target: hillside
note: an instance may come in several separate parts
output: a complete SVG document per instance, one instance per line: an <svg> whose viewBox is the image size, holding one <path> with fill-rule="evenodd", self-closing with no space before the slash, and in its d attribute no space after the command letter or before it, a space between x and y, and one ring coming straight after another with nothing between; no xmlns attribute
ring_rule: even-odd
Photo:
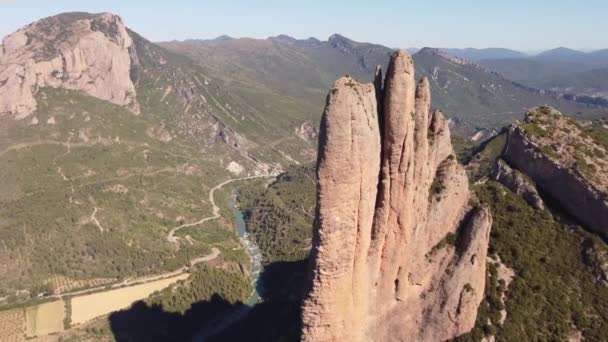
<svg viewBox="0 0 608 342"><path fill-rule="evenodd" d="M608 67L603 68L592 69L566 76L556 77L552 77L548 80L544 81L543 86L549 90L565 93L573 93L582 94L595 97L601 97L608 100Z"/></svg>
<svg viewBox="0 0 608 342"><path fill-rule="evenodd" d="M540 90L525 86L507 79L501 75L488 69L468 61L450 56L438 49L427 48L420 51L414 56L418 72L428 77L432 85L432 94L436 100L436 105L447 113L447 115L461 120L462 124L474 128L487 128L503 126L522 117L522 113L528 108L541 104L552 104L557 107L576 113L581 112L581 117L591 117L605 115L606 109L597 109L555 97Z"/></svg>
<svg viewBox="0 0 608 342"><path fill-rule="evenodd" d="M286 36L273 37L263 40L245 38L241 39L227 38L212 40L195 40L166 42L161 45L175 52L189 56L214 76L227 80L226 86L234 93L254 92L258 99L266 99L267 105L280 100L285 111L297 113L306 121L316 122L323 108L325 98L324 94L334 79L344 75L349 75L361 81L369 81L377 64L386 67L386 60L392 49L376 44L356 42L336 34L323 41L313 38L299 40ZM545 102L570 113L582 112L582 117L597 117L607 110L561 99L538 90L515 83L489 70L470 62L453 57L437 49L426 48L413 55L419 73L428 77L434 82L433 93L436 107L444 110L449 118L455 119L463 132L474 133L477 128L491 128L510 123L517 118L521 118L527 109Z"/></svg>
<svg viewBox="0 0 608 342"><path fill-rule="evenodd" d="M207 75L203 69L187 58L165 50L128 29L119 17L109 14L67 13L30 24L4 39L0 57L0 74L8 79L0 83L0 238L5 253L0 254L0 307L11 306L39 296L63 293L102 284L116 284L135 277L184 269L195 258L207 255L216 248L220 251L217 263L225 269L240 270L238 277L245 278L248 262L228 218L222 216L203 225L196 225L202 218L214 216L209 192L227 179L272 173L287 165L314 158L315 129L309 124L278 120L269 113L251 106L247 99L225 89L222 81ZM169 232L185 224L195 227L176 231L175 238ZM193 228L206 228L203 235Z"/></svg>
<svg viewBox="0 0 608 342"><path fill-rule="evenodd" d="M490 249L494 259L502 262L490 271L487 304L478 318L477 326L472 333L458 340L464 341L477 341L485 335L495 335L496 339L518 339L533 335L543 339L605 340L606 309L604 302L608 292L606 285L606 246L605 195L606 182L602 172L606 162L605 143L608 135L603 122L581 124L548 107L539 107L528 112L524 121L515 123L485 145L470 159L477 164L490 163L495 168L476 183L475 188L481 201L491 205L496 219L490 241ZM506 264L511 270L503 269Z"/></svg>
<svg viewBox="0 0 608 342"><path fill-rule="evenodd" d="M608 55L605 50L599 50L588 53L564 48L551 49L535 56L519 57L490 57L477 61L481 64L504 75L510 79L534 87L545 89L549 89L558 93L573 94L608 98L608 81L602 76L608 66Z"/></svg>
<svg viewBox="0 0 608 342"><path fill-rule="evenodd" d="M527 56L525 53L509 49L503 48L484 48L480 49L472 48L459 49L453 48L448 48L444 49L441 49L454 56L472 61L478 61L486 59L492 59L515 58L522 58Z"/></svg>

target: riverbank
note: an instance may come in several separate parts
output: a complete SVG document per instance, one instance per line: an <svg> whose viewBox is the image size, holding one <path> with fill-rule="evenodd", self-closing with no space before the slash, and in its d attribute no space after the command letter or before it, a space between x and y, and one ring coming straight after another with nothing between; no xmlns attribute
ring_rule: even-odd
<svg viewBox="0 0 608 342"><path fill-rule="evenodd" d="M145 276L133 279L129 278L117 283L60 294L43 297L40 302L8 311L6 322L0 319L0 326L3 324L22 332L23 336L32 337L60 333L73 326L82 325L95 318L130 307L133 303L146 298L153 293L169 287L177 282L188 278L190 269L197 264L213 260L219 256L221 252L218 248L213 247L209 255L193 257L187 265L174 271L161 274ZM258 282L262 270L261 253L248 235L244 218L232 194L227 204L232 213L232 220L234 224L234 231L251 261L250 273L253 291L247 302L251 306L259 301ZM215 192L233 182L257 178L261 178L269 176L252 176L227 180L217 185L209 191L208 197L213 206L213 215L191 224L186 224L172 229L167 236L167 240L172 243L177 242L179 238L174 235L179 229L199 225L207 221L220 218L222 214L219 207L216 203ZM48 314L54 312L58 314Z"/></svg>

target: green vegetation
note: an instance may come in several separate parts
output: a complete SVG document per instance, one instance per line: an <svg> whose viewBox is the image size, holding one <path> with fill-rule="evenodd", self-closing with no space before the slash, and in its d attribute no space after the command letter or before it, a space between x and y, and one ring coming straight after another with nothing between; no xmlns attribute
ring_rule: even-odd
<svg viewBox="0 0 608 342"><path fill-rule="evenodd" d="M186 281L181 281L174 285L152 295L146 301L150 304L158 304L162 306L165 311L184 313L189 309L193 303L210 300L213 295L217 294L225 300L231 303L246 302L252 291L251 285L248 279L242 273L230 271L203 264L198 264L192 270L191 276Z"/></svg>
<svg viewBox="0 0 608 342"><path fill-rule="evenodd" d="M546 137L548 135L547 130L543 128L539 125L536 123L528 123L526 124L522 124L520 127L524 129L525 133L530 136L542 137Z"/></svg>
<svg viewBox="0 0 608 342"><path fill-rule="evenodd" d="M0 277L0 288L9 294L25 289L31 293L10 297L9 303L25 302L29 297L49 290L38 290L49 285L49 279L55 276L66 276L76 281L97 278L123 278L179 269L195 256L209 253L211 244L238 246L238 241L232 233L215 235L208 240L200 236L176 248L165 239L171 228L183 223L192 222L211 214L211 206L206 201L208 190L228 175L215 162L204 159L196 147L175 135L170 142L163 142L150 133L152 129L165 127L169 135L175 134L155 117L137 116L123 108L73 91L42 88L38 96L39 107L34 115L40 123L30 126L25 122L12 122L0 135L0 236L7 253L0 253L0 262L6 266Z"/></svg>
<svg viewBox="0 0 608 342"><path fill-rule="evenodd" d="M263 122L273 127L266 132L272 136L301 121L318 122L323 110L325 96L335 80L344 75L350 75L357 81L365 82L373 80L375 66L380 65L386 70L392 49L384 46L351 41L341 36L330 42L290 41L274 38L266 40L237 39L224 41L195 41L171 42L160 44L175 52L192 58L210 76L217 80L234 96L244 100L251 108L255 117L258 111L265 114ZM416 68L416 78L424 76L437 81L432 94L434 106L442 109L447 116L458 120L458 126L470 132L482 128L493 128L510 123L522 117L521 110L542 103L548 103L567 112L581 112L588 118L606 115L606 109L592 107L540 93L510 81L498 74L468 63L456 64L445 58L435 54L417 53L413 57Z"/></svg>
<svg viewBox="0 0 608 342"><path fill-rule="evenodd" d="M425 256L427 259L431 259L438 251L446 247L451 246L453 246L452 247L456 245L457 238L456 234L450 232L448 233L447 233L445 237L441 240L434 246L431 249ZM469 286L470 288L470 283Z"/></svg>
<svg viewBox="0 0 608 342"><path fill-rule="evenodd" d="M471 139L464 135L456 133L451 133L451 141L458 161L462 164L466 164L472 157L475 151L476 144Z"/></svg>
<svg viewBox="0 0 608 342"><path fill-rule="evenodd" d="M500 158L506 144L507 138L506 133L502 133L486 141L475 150L479 151L471 158L466 167L471 181L475 181L488 174L494 166L497 159Z"/></svg>
<svg viewBox="0 0 608 342"><path fill-rule="evenodd" d="M546 155L552 158L559 158L559 156L556 152L551 146L547 145L541 145L540 148L541 151Z"/></svg>
<svg viewBox="0 0 608 342"><path fill-rule="evenodd" d="M65 311L65 316L63 322L65 331L71 327L71 319L72 313L71 298L66 298L68 299L64 299Z"/></svg>
<svg viewBox="0 0 608 342"><path fill-rule="evenodd" d="M264 263L270 263L276 261L294 261L307 258L311 247L312 227L316 199L315 198L315 168L311 166L292 166L274 182L267 186L263 181L253 182L241 188L238 196L239 204L245 215L248 230L252 235L263 253Z"/></svg>
<svg viewBox="0 0 608 342"><path fill-rule="evenodd" d="M308 97L306 102L295 101L291 98L285 98L281 93L286 89L291 89L298 78L290 78L290 83L281 88L268 88L261 79L250 80L248 75L240 73L242 64L228 61L238 57L233 54L230 58L222 59L220 63L229 62L226 70L223 65L214 64L217 60L212 56L205 58L193 51L174 53L149 42L132 31L133 36L143 72L137 72L138 82L137 93L143 112L162 118L167 123L204 150L212 153L216 157L225 156L235 160L247 161L227 144L221 143L217 136L217 127L214 118L218 118L223 125L219 127L229 139L238 139L233 136L235 132L249 141L241 146L245 148L252 143L258 146L246 149L248 154L263 162L291 163L290 158L302 162L312 161L314 154L308 153L316 148L316 141L308 141L295 136L294 129L306 122L316 126L322 113L324 96L313 90L314 97ZM298 93L310 93L310 90L299 88ZM245 59L253 59L252 55L247 55ZM252 70L255 74L260 70Z"/></svg>
<svg viewBox="0 0 608 342"><path fill-rule="evenodd" d="M599 145L608 150L608 131L601 122L597 122L589 126L582 127L583 132L583 136L587 136L594 140L595 143Z"/></svg>
<svg viewBox="0 0 608 342"><path fill-rule="evenodd" d="M489 182L475 188L480 201L492 207L494 221L491 234L489 253L498 255L503 263L515 270L516 276L507 293L506 310L508 315L502 327L498 324L502 307L499 299L505 284L498 282L495 267L489 267L486 299L480 307L476 326L471 333L457 340L464 341L479 341L483 335L496 334L497 339L506 341L527 340L533 335L536 340L549 341L566 340L569 334L575 330L581 331L587 340L600 341L608 339L608 288L595 280L589 267L583 262L583 240L591 237L584 230L575 227L546 210L539 212L527 205L525 201L497 183ZM606 244L602 242L602 248L606 249Z"/></svg>
<svg viewBox="0 0 608 342"><path fill-rule="evenodd" d="M446 162L449 162L449 160L444 160L439 166L436 172L436 174L430 187L428 197L430 203L434 198L438 201L442 200L441 199L440 195L446 188L444 180L445 176L444 171L445 166L446 168Z"/></svg>

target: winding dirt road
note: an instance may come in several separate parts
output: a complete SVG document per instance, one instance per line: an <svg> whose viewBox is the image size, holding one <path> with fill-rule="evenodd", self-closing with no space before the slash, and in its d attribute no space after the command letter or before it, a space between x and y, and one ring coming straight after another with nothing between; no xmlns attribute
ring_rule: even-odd
<svg viewBox="0 0 608 342"><path fill-rule="evenodd" d="M220 217L220 210L219 206L215 202L214 195L215 191L230 183L237 181L253 179L258 178L265 178L274 177L271 175L259 175L257 176L250 176L230 179L223 182L210 189L208 196L208 200L212 205L213 209L213 213L211 216L205 217L195 222L184 224L174 228L169 232L167 236L167 240L171 243L178 243L178 237L175 237L175 233L181 229L198 225L210 220L216 219Z"/></svg>

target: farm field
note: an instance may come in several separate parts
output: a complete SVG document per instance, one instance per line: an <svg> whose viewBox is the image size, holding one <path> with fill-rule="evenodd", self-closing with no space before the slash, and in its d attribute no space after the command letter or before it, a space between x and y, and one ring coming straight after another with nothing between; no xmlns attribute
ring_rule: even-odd
<svg viewBox="0 0 608 342"><path fill-rule="evenodd" d="M16 309L14 310L4 311L0 312L0 342L18 342L25 341L24 333L25 329L25 320L24 313L23 309Z"/></svg>
<svg viewBox="0 0 608 342"><path fill-rule="evenodd" d="M81 324L99 316L130 307L136 301L146 299L150 294L161 290L175 282L188 278L189 274L184 273L179 275L169 278L134 286L107 291L76 297L71 299L72 315L71 320L72 324Z"/></svg>
<svg viewBox="0 0 608 342"><path fill-rule="evenodd" d="M63 300L59 300L25 308L26 337L31 337L50 334L60 332L64 330L65 307L65 303Z"/></svg>

